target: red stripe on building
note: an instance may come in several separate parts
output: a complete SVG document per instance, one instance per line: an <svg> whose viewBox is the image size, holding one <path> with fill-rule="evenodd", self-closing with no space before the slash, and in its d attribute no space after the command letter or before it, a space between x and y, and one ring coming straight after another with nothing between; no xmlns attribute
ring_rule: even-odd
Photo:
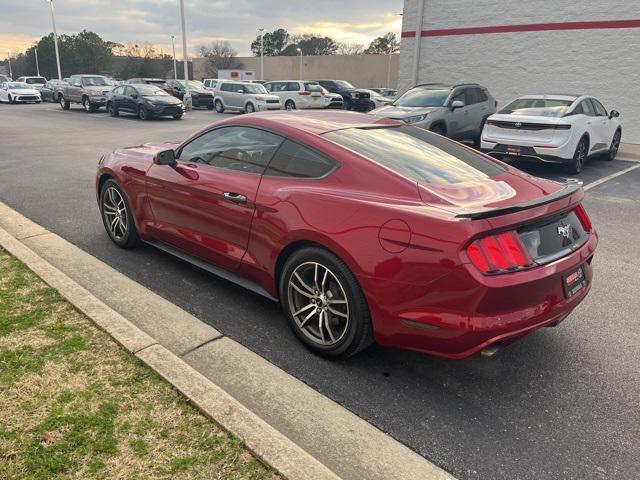
<svg viewBox="0 0 640 480"><path fill-rule="evenodd" d="M473 35L503 33L543 31L574 30L605 29L636 28L640 28L640 19L634 19L630 20L590 21L555 23L545 23L495 26L454 28L446 29L422 30L421 35L423 37L452 36L459 35ZM402 32L402 38L413 38L417 35L415 31Z"/></svg>

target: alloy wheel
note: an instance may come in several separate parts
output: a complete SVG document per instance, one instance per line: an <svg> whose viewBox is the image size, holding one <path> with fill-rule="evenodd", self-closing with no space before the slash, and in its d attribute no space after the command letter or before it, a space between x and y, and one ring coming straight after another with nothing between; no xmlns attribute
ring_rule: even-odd
<svg viewBox="0 0 640 480"><path fill-rule="evenodd" d="M348 300L344 289L337 277L328 267L316 262L306 262L299 265L291 274L287 287L288 303L291 314L299 330L309 339L318 345L327 346L335 345L343 338L349 327L350 316Z"/></svg>
<svg viewBox="0 0 640 480"><path fill-rule="evenodd" d="M579 173L584 166L587 152L587 145L585 140L582 140L577 148L576 157L576 169Z"/></svg>
<svg viewBox="0 0 640 480"><path fill-rule="evenodd" d="M122 240L127 234L129 227L129 219L125 202L119 190L110 185L104 193L102 207L103 215L105 219L105 223L112 237L118 241Z"/></svg>

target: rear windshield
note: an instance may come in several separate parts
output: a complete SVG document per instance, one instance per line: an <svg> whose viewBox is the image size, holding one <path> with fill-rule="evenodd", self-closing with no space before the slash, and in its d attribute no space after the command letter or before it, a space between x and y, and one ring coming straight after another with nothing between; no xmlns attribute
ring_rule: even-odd
<svg viewBox="0 0 640 480"><path fill-rule="evenodd" d="M504 169L479 155L440 136L419 128L408 126L399 127L371 128L352 128L329 132L323 135L326 138L417 182L433 184L451 184L469 181L475 181L503 173Z"/></svg>
<svg viewBox="0 0 640 480"><path fill-rule="evenodd" d="M405 107L438 107L443 106L450 93L450 89L435 89L418 87L408 91L395 101L393 105Z"/></svg>
<svg viewBox="0 0 640 480"><path fill-rule="evenodd" d="M169 94L160 88L152 85L137 85L136 88L141 96L169 96Z"/></svg>
<svg viewBox="0 0 640 480"><path fill-rule="evenodd" d="M31 77L29 78L28 78L24 81L28 84L44 84L46 83L46 79L42 77Z"/></svg>
<svg viewBox="0 0 640 480"><path fill-rule="evenodd" d="M573 102L572 100L533 98L522 98L514 101L502 109L499 113L504 114L527 116L560 117L566 113Z"/></svg>

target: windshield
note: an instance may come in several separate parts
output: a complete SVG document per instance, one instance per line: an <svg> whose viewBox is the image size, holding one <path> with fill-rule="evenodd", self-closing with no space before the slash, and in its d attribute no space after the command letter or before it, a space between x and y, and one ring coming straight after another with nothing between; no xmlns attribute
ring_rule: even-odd
<svg viewBox="0 0 640 480"><path fill-rule="evenodd" d="M449 89L434 89L418 87L408 91L395 101L393 105L404 107L442 107L449 95L450 91Z"/></svg>
<svg viewBox="0 0 640 480"><path fill-rule="evenodd" d="M244 86L247 93L258 94L264 94L268 93L262 84L245 84Z"/></svg>
<svg viewBox="0 0 640 480"><path fill-rule="evenodd" d="M32 78L28 78L24 81L28 84L44 84L46 83L46 79L42 77L30 77Z"/></svg>
<svg viewBox="0 0 640 480"><path fill-rule="evenodd" d="M9 82L8 84L8 88L13 89L31 89L31 87L27 84L23 82Z"/></svg>
<svg viewBox="0 0 640 480"><path fill-rule="evenodd" d="M94 76L96 77L82 77L81 81L83 86L109 86L110 84L108 80L104 77L98 76Z"/></svg>
<svg viewBox="0 0 640 480"><path fill-rule="evenodd" d="M342 80L336 80L335 83L337 85L341 88L346 89L351 89L355 88L353 85L346 81Z"/></svg>
<svg viewBox="0 0 640 480"><path fill-rule="evenodd" d="M572 100L537 98L520 98L507 105L498 113L525 116L560 117L566 113L573 102Z"/></svg>
<svg viewBox="0 0 640 480"><path fill-rule="evenodd" d="M155 86L149 85L143 85L145 86L140 85L135 87L141 96L169 96L169 94L160 88Z"/></svg>
<svg viewBox="0 0 640 480"><path fill-rule="evenodd" d="M449 184L478 181L505 172L501 168L474 152L417 127L403 126L402 127L368 128L351 128L328 132L322 136L394 171L414 181L432 184Z"/></svg>
<svg viewBox="0 0 640 480"><path fill-rule="evenodd" d="M198 81L189 81L189 88L192 89L205 89L204 84ZM185 82L186 81L182 80L177 81L183 86L185 86Z"/></svg>

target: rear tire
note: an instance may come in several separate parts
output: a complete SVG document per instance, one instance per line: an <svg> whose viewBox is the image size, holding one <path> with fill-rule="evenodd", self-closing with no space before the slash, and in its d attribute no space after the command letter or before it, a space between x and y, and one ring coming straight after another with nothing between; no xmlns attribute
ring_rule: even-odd
<svg viewBox="0 0 640 480"><path fill-rule="evenodd" d="M100 194L100 211L104 226L111 240L118 246L125 249L130 249L139 245L141 241L137 231L131 210L127 200L120 187L114 179L108 179L103 185Z"/></svg>
<svg viewBox="0 0 640 480"><path fill-rule="evenodd" d="M473 138L473 146L478 150L481 146L481 139L482 133L488 117L484 117L480 125L479 134Z"/></svg>
<svg viewBox="0 0 640 480"><path fill-rule="evenodd" d="M608 152L603 158L608 161L613 161L617 155L620 143L621 137L621 131L617 130L613 138Z"/></svg>
<svg viewBox="0 0 640 480"><path fill-rule="evenodd" d="M344 359L354 355L372 344L374 340L368 305L356 278L343 261L329 251L319 247L307 247L294 252L287 260L283 268L279 288L282 307L289 320L291 328L303 344L314 352L327 358Z"/></svg>
<svg viewBox="0 0 640 480"><path fill-rule="evenodd" d="M572 174L579 174L583 170L587 157L589 145L588 137L582 137L576 148L573 158L570 162L565 168L565 172Z"/></svg>
<svg viewBox="0 0 640 480"><path fill-rule="evenodd" d="M141 120L145 121L149 119L151 117L150 116L146 108L142 105L141 105L138 110L138 116L140 119Z"/></svg>
<svg viewBox="0 0 640 480"><path fill-rule="evenodd" d="M70 102L65 100L62 94L59 97L59 102L63 110L69 110L70 108Z"/></svg>
<svg viewBox="0 0 640 480"><path fill-rule="evenodd" d="M214 104L216 112L219 113L224 113L225 109L224 106L220 100L216 100Z"/></svg>

